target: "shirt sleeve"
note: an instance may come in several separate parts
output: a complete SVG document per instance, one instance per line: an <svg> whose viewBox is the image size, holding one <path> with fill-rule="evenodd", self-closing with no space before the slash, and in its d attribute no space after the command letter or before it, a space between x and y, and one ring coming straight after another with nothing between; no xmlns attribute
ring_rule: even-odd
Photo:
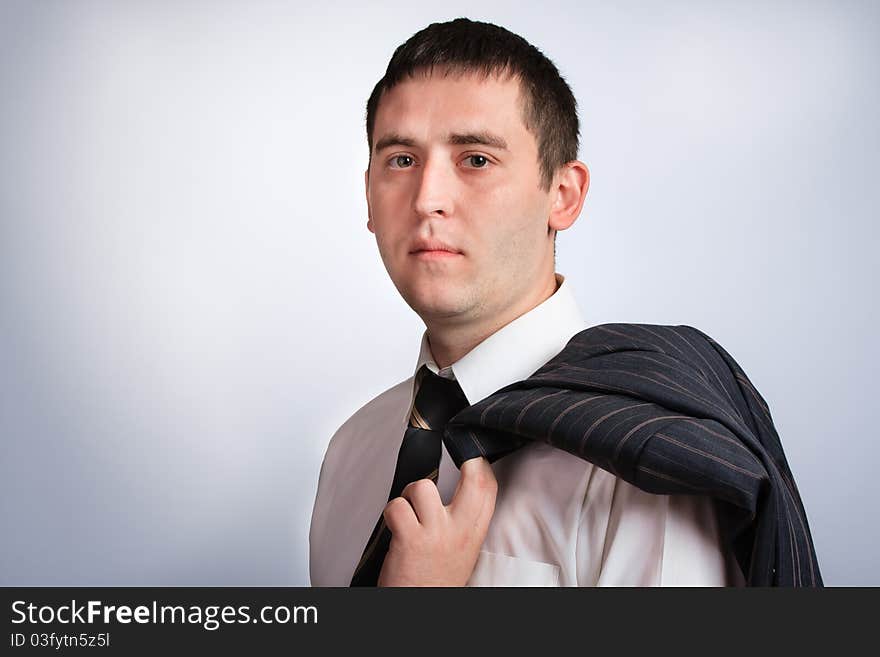
<svg viewBox="0 0 880 657"><path fill-rule="evenodd" d="M578 530L577 549L578 572L577 581L579 586L724 586L742 584L732 569L735 565L722 544L715 509L710 497L695 495L658 495L646 492L603 470L602 476L593 478L586 492Z"/></svg>

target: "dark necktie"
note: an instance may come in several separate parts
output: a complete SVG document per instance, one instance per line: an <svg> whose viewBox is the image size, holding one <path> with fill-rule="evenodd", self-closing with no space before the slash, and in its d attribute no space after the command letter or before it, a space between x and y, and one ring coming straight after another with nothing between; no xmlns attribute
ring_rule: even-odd
<svg viewBox="0 0 880 657"><path fill-rule="evenodd" d="M417 390L400 450L388 500L398 497L409 483L422 479L429 479L437 483L443 430L448 420L469 404L457 381L436 375L423 365L416 375L415 384ZM351 586L376 586L378 579L391 539L391 531L385 526L384 516L381 514L352 577Z"/></svg>

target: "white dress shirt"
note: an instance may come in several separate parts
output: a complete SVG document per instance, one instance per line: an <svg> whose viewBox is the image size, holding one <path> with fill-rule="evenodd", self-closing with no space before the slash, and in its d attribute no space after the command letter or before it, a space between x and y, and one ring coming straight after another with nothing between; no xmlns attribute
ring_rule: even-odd
<svg viewBox="0 0 880 657"><path fill-rule="evenodd" d="M709 497L651 494L582 459L545 443L531 443L491 464L499 485L495 511L468 586L701 586L743 585L743 576L731 554L722 547L715 513ZM386 503L412 403L414 375L367 403L339 428L330 441L321 469L310 531L310 577L313 586L348 586L365 545ZM471 405L505 386L526 378L562 350L573 335L587 328L565 278L557 274L558 289L551 297L484 340L461 359L438 373L456 379ZM460 474L444 447L442 451L438 484L442 500L448 505ZM437 373L425 332L414 374L424 364Z"/></svg>

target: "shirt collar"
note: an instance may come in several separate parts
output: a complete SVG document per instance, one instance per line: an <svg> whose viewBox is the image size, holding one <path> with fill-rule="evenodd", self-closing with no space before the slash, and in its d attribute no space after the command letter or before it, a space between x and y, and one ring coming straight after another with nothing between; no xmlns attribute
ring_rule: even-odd
<svg viewBox="0 0 880 657"><path fill-rule="evenodd" d="M587 327L571 290L571 284L565 284L565 277L556 273L558 287L554 294L533 309L522 315L489 336L456 362L439 372L429 346L427 331L423 332L416 372L425 364L433 372L458 381L469 403L474 404L507 385L527 378L563 349L572 336Z"/></svg>

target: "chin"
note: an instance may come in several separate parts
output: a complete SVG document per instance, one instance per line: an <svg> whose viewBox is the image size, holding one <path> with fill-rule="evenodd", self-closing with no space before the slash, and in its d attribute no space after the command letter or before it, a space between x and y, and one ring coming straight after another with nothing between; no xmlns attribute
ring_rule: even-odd
<svg viewBox="0 0 880 657"><path fill-rule="evenodd" d="M439 319L455 317L467 312L469 308L464 290L451 290L447 289L439 292L435 291L430 293L416 292L406 297L407 304L423 319Z"/></svg>

